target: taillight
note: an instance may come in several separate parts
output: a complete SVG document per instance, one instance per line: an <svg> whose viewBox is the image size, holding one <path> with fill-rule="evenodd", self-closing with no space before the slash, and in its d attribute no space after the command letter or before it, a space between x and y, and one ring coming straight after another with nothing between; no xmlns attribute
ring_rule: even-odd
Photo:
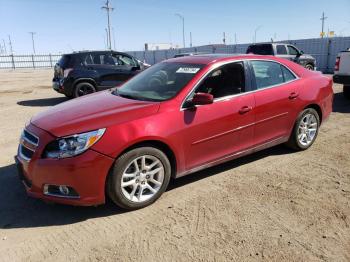
<svg viewBox="0 0 350 262"><path fill-rule="evenodd" d="M68 78L67 77L69 74L73 69L74 68L68 68L64 70L63 73L64 78Z"/></svg>
<svg viewBox="0 0 350 262"><path fill-rule="evenodd" d="M340 57L337 57L336 59L334 71L339 71L340 59Z"/></svg>

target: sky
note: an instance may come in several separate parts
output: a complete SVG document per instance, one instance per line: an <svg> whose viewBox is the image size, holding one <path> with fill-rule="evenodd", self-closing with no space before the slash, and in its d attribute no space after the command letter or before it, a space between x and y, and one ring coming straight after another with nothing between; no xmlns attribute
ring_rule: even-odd
<svg viewBox="0 0 350 262"><path fill-rule="evenodd" d="M321 29L321 17L323 10L327 18L325 22L325 31L330 30L339 35L350 36L350 0L203 0L199 1L189 0L111 0L111 4L114 9L111 15L112 35L114 35L115 49L119 51L135 51L144 49L144 43L170 43L182 45L182 21L174 13L182 14L185 19L186 46L189 46L189 35L191 31L193 46L222 43L224 31L226 34L226 44L235 44L235 34L237 43L249 43L253 41L254 33L257 27L257 41L282 40L319 37ZM100 8L104 5L105 0L0 0L0 45L4 39L8 50L8 35L11 36L14 53L19 54L32 54L32 42L30 32L37 32L34 36L36 53L49 53L68 52L86 49L93 50L106 48L106 35L107 19L106 12Z"/></svg>

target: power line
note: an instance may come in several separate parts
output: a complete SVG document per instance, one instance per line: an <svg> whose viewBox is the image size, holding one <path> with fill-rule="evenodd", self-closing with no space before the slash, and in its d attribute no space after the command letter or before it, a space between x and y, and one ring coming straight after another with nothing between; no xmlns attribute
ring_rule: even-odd
<svg viewBox="0 0 350 262"><path fill-rule="evenodd" d="M114 10L115 9L111 7L110 4L109 0L107 0L105 6L102 6L101 8L106 10L107 14L108 30L108 47L111 51L112 48L111 41L111 34L110 17L110 12Z"/></svg>
<svg viewBox="0 0 350 262"><path fill-rule="evenodd" d="M36 34L36 32L35 32L29 32L30 35L31 33L32 41L33 54L37 53L35 51L34 34Z"/></svg>

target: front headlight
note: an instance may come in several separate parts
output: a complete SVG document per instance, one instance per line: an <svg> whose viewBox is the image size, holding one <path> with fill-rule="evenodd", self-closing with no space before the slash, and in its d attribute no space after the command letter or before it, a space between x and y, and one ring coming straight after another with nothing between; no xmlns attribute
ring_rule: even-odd
<svg viewBox="0 0 350 262"><path fill-rule="evenodd" d="M44 153L44 157L51 158L65 158L75 156L84 152L99 140L105 132L105 128L93 131L60 138L48 144Z"/></svg>

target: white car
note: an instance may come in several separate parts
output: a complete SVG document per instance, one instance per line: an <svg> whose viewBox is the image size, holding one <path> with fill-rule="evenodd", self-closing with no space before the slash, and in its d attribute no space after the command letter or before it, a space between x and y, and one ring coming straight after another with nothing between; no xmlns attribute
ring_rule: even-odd
<svg viewBox="0 0 350 262"><path fill-rule="evenodd" d="M336 59L333 80L336 83L343 84L343 92L345 97L350 99L350 47L347 51L343 51L339 53Z"/></svg>

